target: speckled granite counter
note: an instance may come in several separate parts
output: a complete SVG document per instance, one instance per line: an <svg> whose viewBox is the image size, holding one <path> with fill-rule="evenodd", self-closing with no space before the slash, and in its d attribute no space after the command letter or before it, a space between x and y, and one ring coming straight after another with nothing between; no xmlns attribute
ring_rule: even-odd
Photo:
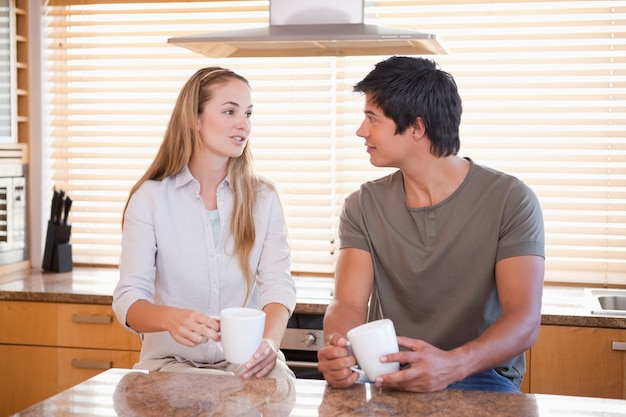
<svg viewBox="0 0 626 417"><path fill-rule="evenodd" d="M91 304L103 304L110 305L112 301L112 294L119 277L119 270L112 268L74 268L73 272L61 273L48 273L37 269L17 271L12 273L0 276L0 300L17 301L30 301ZM294 312L304 314L324 314L332 293L332 279L295 277L298 290L298 303Z"/></svg>
<svg viewBox="0 0 626 417"><path fill-rule="evenodd" d="M619 400L534 394L524 395L446 390L427 394L418 394L378 389L368 384L358 384L346 390L331 389L321 380L296 380L294 384L275 379L243 380L238 377L217 375L170 373L145 373L128 370L112 369L14 415L14 417L75 417L82 416L157 417L167 416L280 417L396 416L515 417L570 417L574 415L592 417L626 417L626 400Z"/></svg>
<svg viewBox="0 0 626 417"><path fill-rule="evenodd" d="M591 294L592 288L544 286L542 301L542 319L541 323L545 325L552 325L607 328L626 329L626 314L613 315L599 312L600 307L598 302Z"/></svg>
<svg viewBox="0 0 626 417"><path fill-rule="evenodd" d="M118 270L113 268L76 268L71 273L44 273L37 269L14 272L0 277L0 300L101 304L111 304L112 300L111 294L118 279ZM543 295L542 324L626 329L626 315L597 315L592 313L595 307L588 288L545 286ZM298 292L298 302L295 312L302 314L324 314L332 293L332 278L316 278L296 277Z"/></svg>

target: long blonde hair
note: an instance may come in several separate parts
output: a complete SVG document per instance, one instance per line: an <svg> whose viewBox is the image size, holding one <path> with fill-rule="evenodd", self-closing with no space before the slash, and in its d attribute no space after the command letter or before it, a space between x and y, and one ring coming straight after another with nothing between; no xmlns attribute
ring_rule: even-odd
<svg viewBox="0 0 626 417"><path fill-rule="evenodd" d="M197 131L197 118L202 113L204 104L212 98L212 87L233 79L237 79L249 84L245 78L227 69L216 67L209 67L198 70L186 83L180 91L162 142L155 158L145 173L131 189L124 210L125 215L128 202L135 191L147 180L160 180L178 173L188 164L193 152L199 145L201 139ZM254 173L252 153L247 143L242 154L236 158L230 158L228 164L228 173L230 184L234 194L234 208L230 226L234 237L234 248L242 271L247 280L248 288L246 303L252 292L257 274L251 270L249 259L256 238L253 211L256 200L256 192L260 185L264 184L273 189L272 185Z"/></svg>

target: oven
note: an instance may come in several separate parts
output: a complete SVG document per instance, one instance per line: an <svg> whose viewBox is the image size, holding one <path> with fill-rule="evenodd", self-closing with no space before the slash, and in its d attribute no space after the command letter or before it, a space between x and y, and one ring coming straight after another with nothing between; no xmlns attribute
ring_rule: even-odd
<svg viewBox="0 0 626 417"><path fill-rule="evenodd" d="M299 306L289 319L288 325L281 343L281 350L284 354L288 365L294 372L297 378L306 379L324 379L317 369L317 351L324 345L323 322L323 311L332 297L334 286L334 280L330 278L308 277L294 277L295 281ZM304 311L318 310L312 313ZM309 309L305 306L316 307Z"/></svg>
<svg viewBox="0 0 626 417"><path fill-rule="evenodd" d="M284 336L281 343L281 350L284 354L288 365L295 374L297 378L310 379L324 379L317 369L317 351L324 345L324 339L322 325L324 315L300 314L294 313L290 319Z"/></svg>
<svg viewBox="0 0 626 417"><path fill-rule="evenodd" d="M0 164L0 265L5 265L24 261L29 259L28 240L28 229L27 224L28 214L26 180L27 166L24 164Z"/></svg>

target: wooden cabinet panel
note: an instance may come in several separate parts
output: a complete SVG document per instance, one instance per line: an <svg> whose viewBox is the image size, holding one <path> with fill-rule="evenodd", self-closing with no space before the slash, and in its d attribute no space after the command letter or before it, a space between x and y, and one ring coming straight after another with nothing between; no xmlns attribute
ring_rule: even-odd
<svg viewBox="0 0 626 417"><path fill-rule="evenodd" d="M531 393L539 393L609 398L626 398L626 352L619 349L620 343L626 343L626 330L544 325L541 329L537 343L531 348L530 387Z"/></svg>
<svg viewBox="0 0 626 417"><path fill-rule="evenodd" d="M0 417L6 417L75 385L111 367L130 368L139 360L140 342L139 337L123 328L115 319L110 305L7 301L0 301Z"/></svg>
<svg viewBox="0 0 626 417"><path fill-rule="evenodd" d="M521 384L520 389L522 393L530 393L530 350L525 351L526 363L526 372L523 379Z"/></svg>
<svg viewBox="0 0 626 417"><path fill-rule="evenodd" d="M111 307L107 305L72 304L33 302L0 301L0 343L96 348L128 350L140 350L141 346L139 337L123 328L115 318Z"/></svg>
<svg viewBox="0 0 626 417"><path fill-rule="evenodd" d="M139 352L95 349L60 348L52 347L9 345L0 345L0 408L0 416L8 416L56 394L98 374L111 367L122 368L130 368L139 360Z"/></svg>
<svg viewBox="0 0 626 417"><path fill-rule="evenodd" d="M10 0L14 2L14 19L15 25L14 38L15 58L16 84L17 124L17 133L16 138L18 143L28 144L31 142L30 133L31 128L30 123L30 104L29 93L30 89L29 76L30 71L29 66L29 53L28 0Z"/></svg>

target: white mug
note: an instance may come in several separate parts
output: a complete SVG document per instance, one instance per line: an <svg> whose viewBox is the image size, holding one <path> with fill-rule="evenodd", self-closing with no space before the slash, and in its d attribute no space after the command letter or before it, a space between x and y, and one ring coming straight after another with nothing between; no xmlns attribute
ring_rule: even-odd
<svg viewBox="0 0 626 417"><path fill-rule="evenodd" d="M229 362L239 364L243 364L249 360L260 345L262 340L265 322L265 313L261 310L250 308L227 308L221 311L220 318L220 329L221 341L225 358Z"/></svg>
<svg viewBox="0 0 626 417"><path fill-rule="evenodd" d="M352 329L347 332L347 338L359 365L369 380L373 381L377 376L397 371L399 370L399 362L380 362L381 356L388 354L399 352L395 329L393 323L390 319L381 319L358 326Z"/></svg>

